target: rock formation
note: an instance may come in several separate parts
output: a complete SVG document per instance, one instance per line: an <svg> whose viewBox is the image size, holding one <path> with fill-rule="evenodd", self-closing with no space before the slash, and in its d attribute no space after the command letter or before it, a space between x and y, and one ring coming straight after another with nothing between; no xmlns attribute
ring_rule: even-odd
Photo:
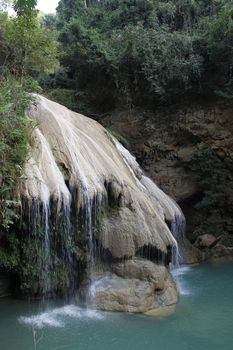
<svg viewBox="0 0 233 350"><path fill-rule="evenodd" d="M166 306L175 305L178 301L178 291L170 273L166 267L162 265L158 265L148 260L139 258L135 258L118 263L116 263L111 265L111 272L99 273L93 278L89 292L89 301L98 308L113 311L136 312L146 312Z"/></svg>
<svg viewBox="0 0 233 350"><path fill-rule="evenodd" d="M155 112L138 110L134 110L130 113L123 111L117 111L101 119L102 124L118 136L131 152L136 156L137 160L150 177L167 193L179 203L185 215L187 223L187 236L193 244L199 235L211 234L217 238L222 237L218 245L218 249L214 246L208 250L207 255L203 250L201 255L203 259L214 257L232 256L233 216L233 179L232 175L233 163L233 124L232 119L233 107L231 101L219 100L182 102L169 108L157 108Z"/></svg>
<svg viewBox="0 0 233 350"><path fill-rule="evenodd" d="M41 243L36 247L37 257L34 262L38 269L25 275L22 285L31 293L48 295L56 293L62 289L71 289L71 285L82 286L82 294L92 298L91 302L101 309L124 311L143 312L162 306L176 303L178 298L176 287L168 269L169 264L172 260L172 252L177 251L177 243L174 237L178 234L179 226L184 224L184 218L180 209L173 200L164 193L148 178L142 172L134 157L105 129L96 121L73 112L64 107L41 96L35 96L35 103L28 112L29 117L37 121L39 126L34 129L31 149L20 190L24 220L28 222L28 229L23 235ZM32 283L28 283L29 276Z"/></svg>

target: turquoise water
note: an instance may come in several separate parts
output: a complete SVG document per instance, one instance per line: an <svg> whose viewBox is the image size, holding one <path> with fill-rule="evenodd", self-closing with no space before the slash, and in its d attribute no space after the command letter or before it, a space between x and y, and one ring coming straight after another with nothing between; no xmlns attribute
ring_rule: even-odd
<svg viewBox="0 0 233 350"><path fill-rule="evenodd" d="M151 350L233 350L233 263L227 263L216 265L206 265L190 268L181 268L179 277L182 293L179 304L176 309L175 313L165 318L158 318L141 315L97 312L92 310L85 310L73 305L51 304L43 312L42 305L37 303L30 304L23 301L9 299L0 301L0 350L35 350L33 343L33 331L38 350L140 350L144 349Z"/></svg>

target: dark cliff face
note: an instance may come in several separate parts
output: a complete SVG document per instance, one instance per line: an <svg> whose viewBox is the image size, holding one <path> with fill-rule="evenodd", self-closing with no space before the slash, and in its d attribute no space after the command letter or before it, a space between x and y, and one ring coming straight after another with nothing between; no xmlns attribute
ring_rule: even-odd
<svg viewBox="0 0 233 350"><path fill-rule="evenodd" d="M126 144L127 148L135 155L138 161L145 171L162 189L179 203L183 210L187 220L187 236L193 244L198 237L207 234L212 235L217 238L211 246L211 251L207 246L198 247L205 251L205 257L233 255L233 205L233 103L219 100L220 101L204 101L179 105L148 112L137 110L129 112L120 111L105 117L101 122L118 136L121 142Z"/></svg>

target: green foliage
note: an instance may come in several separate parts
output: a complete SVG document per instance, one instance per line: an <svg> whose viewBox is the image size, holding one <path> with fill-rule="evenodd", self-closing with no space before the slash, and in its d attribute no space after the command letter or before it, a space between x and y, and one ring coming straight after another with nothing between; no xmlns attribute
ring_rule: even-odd
<svg viewBox="0 0 233 350"><path fill-rule="evenodd" d="M204 195L202 199L196 206L197 209L208 209L217 207L221 208L224 203L226 202L227 196L225 185L226 181L230 174L230 171L226 167L223 162L212 150L207 148L203 150L196 152L193 156L191 160L191 167L193 171L199 174L199 183L203 191Z"/></svg>
<svg viewBox="0 0 233 350"><path fill-rule="evenodd" d="M228 6L225 6L219 11L217 15L206 17L201 23L200 29L201 28L203 36L203 40L205 40L206 50L208 55L208 59L205 63L208 74L208 88L213 90L218 95L225 97L233 97L233 80L232 61L233 39L233 10L232 5Z"/></svg>
<svg viewBox="0 0 233 350"><path fill-rule="evenodd" d="M130 144L128 140L118 132L114 130L109 129L108 131L126 148L128 149L130 148Z"/></svg>
<svg viewBox="0 0 233 350"><path fill-rule="evenodd" d="M35 0L15 0L13 8L18 16L10 17L5 13L0 13L0 74L2 75L11 74L17 77L30 76L37 79L43 74L52 72L57 67L57 44L55 31L52 31L41 26L41 24L37 16L37 11L35 8L37 1Z"/></svg>
<svg viewBox="0 0 233 350"><path fill-rule="evenodd" d="M15 233L11 232L11 234L5 236L3 242L1 242L0 251L0 269L8 270L8 271L12 270L17 271L19 264L20 259L19 254L19 241Z"/></svg>
<svg viewBox="0 0 233 350"><path fill-rule="evenodd" d="M13 194L22 172L23 165L25 161L28 151L31 132L34 126L34 123L26 117L25 111L31 100L25 92L25 87L32 84L31 80L23 79L20 82L10 77L6 80L1 82L0 87L0 189L0 226L6 229L17 219L17 212L18 204L17 200L9 200L15 197Z"/></svg>
<svg viewBox="0 0 233 350"><path fill-rule="evenodd" d="M76 109L78 112L77 108L76 95L76 91L72 89L63 89L59 88L61 89L57 89L49 90L46 94L46 96L50 99L65 106L70 109L75 111Z"/></svg>
<svg viewBox="0 0 233 350"><path fill-rule="evenodd" d="M14 0L14 5L13 7L15 11L18 16L22 16L27 17L28 20L31 20L35 15L36 17L36 12L35 8L37 3L37 0Z"/></svg>
<svg viewBox="0 0 233 350"><path fill-rule="evenodd" d="M56 16L53 14L46 14L42 17L41 22L42 20L42 26L47 29L54 30L56 29Z"/></svg>
<svg viewBox="0 0 233 350"><path fill-rule="evenodd" d="M57 64L56 57L56 44L55 35L50 30L40 27L39 22L35 16L29 21L28 17L20 16L10 19L5 15L0 14L1 31L0 36L0 68L3 73L9 71L16 76L30 75L35 78L47 72L48 73L53 71Z"/></svg>
<svg viewBox="0 0 233 350"><path fill-rule="evenodd" d="M35 10L36 0L19 0L14 2L14 6L17 16L11 18L5 13L0 13L0 188L0 228L7 231L18 218L18 201L14 197L14 192L18 184L28 152L29 146L30 136L35 124L27 118L25 112L31 102L28 92L42 92L37 80L46 74L52 72L57 65L56 54L56 35L48 29L42 28L37 17L37 11ZM2 3L2 9L8 7L8 2Z"/></svg>
<svg viewBox="0 0 233 350"><path fill-rule="evenodd" d="M61 64L68 69L68 75L75 82L77 89L83 91L87 94L89 101L98 108L104 105L108 108L114 107L114 103L122 103L126 105L167 102L191 94L203 94L224 93L231 97L232 71L232 7L230 1L222 0L164 0L160 1L124 0L102 0L98 1L68 0L60 0L57 15L57 26L59 30L59 40L61 44Z"/></svg>

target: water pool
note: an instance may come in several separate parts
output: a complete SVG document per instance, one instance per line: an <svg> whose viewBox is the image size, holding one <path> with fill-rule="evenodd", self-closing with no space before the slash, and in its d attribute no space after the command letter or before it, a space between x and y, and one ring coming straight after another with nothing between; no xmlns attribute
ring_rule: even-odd
<svg viewBox="0 0 233 350"><path fill-rule="evenodd" d="M45 306L41 303L33 303L12 299L6 299L0 300L0 350L31 350L35 349L34 341L36 341L36 350L145 350L233 350L233 263L220 263L218 264L205 264L195 267L180 269L178 278L181 290L180 301L174 313L166 317L156 317L130 314L101 312L93 310L86 310L71 304L66 306L60 302L51 302Z"/></svg>

